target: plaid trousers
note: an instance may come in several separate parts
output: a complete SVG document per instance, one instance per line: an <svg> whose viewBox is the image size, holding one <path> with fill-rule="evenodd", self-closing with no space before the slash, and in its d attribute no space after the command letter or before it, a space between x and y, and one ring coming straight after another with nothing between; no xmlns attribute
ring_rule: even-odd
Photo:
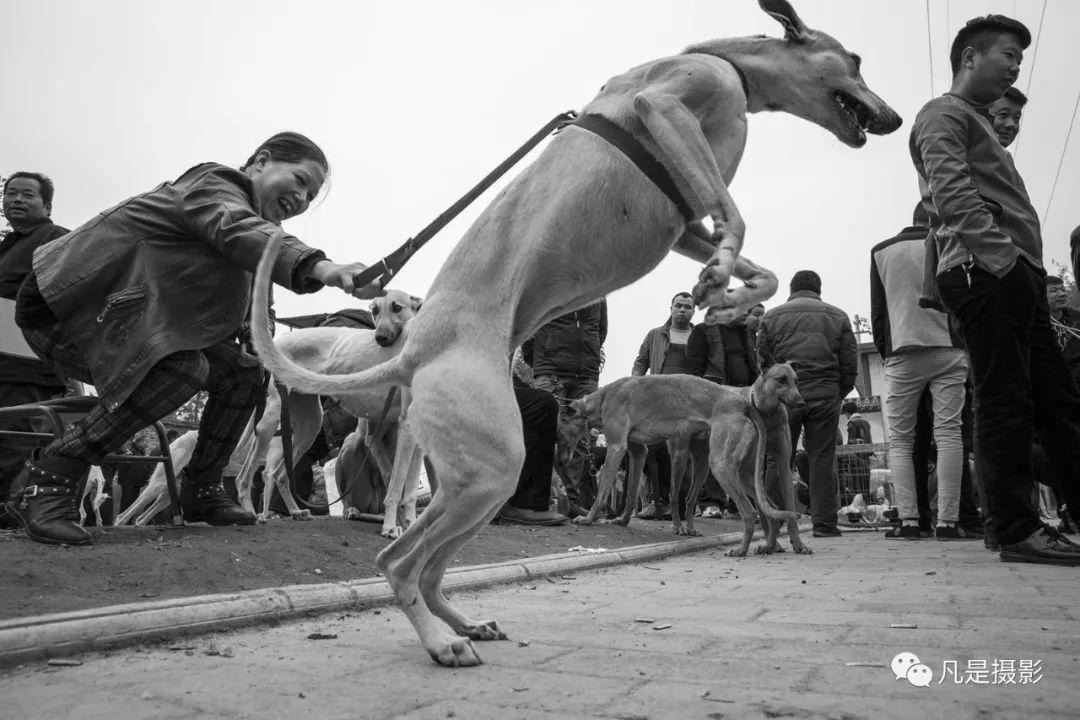
<svg viewBox="0 0 1080 720"><path fill-rule="evenodd" d="M224 468L237 445L244 428L263 392L263 371L260 365L248 363L239 344L234 341L224 341L201 350L176 352L155 364L121 405L109 412L101 403L81 420L69 426L62 437L45 447L43 454L82 458L92 464L99 464L103 456L115 452L137 432L173 412L201 390L208 390L208 399L200 421L197 443L187 470L192 476ZM31 348L65 377L94 384L83 355L59 324L23 332Z"/></svg>

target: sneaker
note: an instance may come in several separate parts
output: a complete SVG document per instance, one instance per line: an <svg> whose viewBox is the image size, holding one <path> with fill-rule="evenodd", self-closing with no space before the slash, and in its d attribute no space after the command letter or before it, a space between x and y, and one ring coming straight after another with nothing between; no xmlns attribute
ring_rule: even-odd
<svg viewBox="0 0 1080 720"><path fill-rule="evenodd" d="M812 532L813 537L838 537L842 535L842 531L834 525L814 525Z"/></svg>
<svg viewBox="0 0 1080 720"><path fill-rule="evenodd" d="M720 517L722 513L721 509L716 505L708 505L702 513L702 518L711 518Z"/></svg>
<svg viewBox="0 0 1080 720"><path fill-rule="evenodd" d="M500 524L509 524L539 526L556 526L565 524L570 519L566 516L551 510L540 511L520 508L509 505L504 505L497 518Z"/></svg>
<svg viewBox="0 0 1080 720"><path fill-rule="evenodd" d="M648 520L652 520L656 519L656 506L654 502L651 501L639 511L635 515L636 518Z"/></svg>
<svg viewBox="0 0 1080 720"><path fill-rule="evenodd" d="M945 541L960 540L973 540L982 539L982 535L977 536L971 533L967 530L957 525L951 526L938 526L935 530L935 537L939 540Z"/></svg>
<svg viewBox="0 0 1080 720"><path fill-rule="evenodd" d="M886 539L919 540L923 538L921 529L916 525L903 525L892 528L885 533Z"/></svg>
<svg viewBox="0 0 1080 720"><path fill-rule="evenodd" d="M1080 546L1070 540L1053 528L1042 526L1021 542L1003 545L1000 554L1000 559L1005 562L1024 562L1042 564L1073 566L1080 566Z"/></svg>

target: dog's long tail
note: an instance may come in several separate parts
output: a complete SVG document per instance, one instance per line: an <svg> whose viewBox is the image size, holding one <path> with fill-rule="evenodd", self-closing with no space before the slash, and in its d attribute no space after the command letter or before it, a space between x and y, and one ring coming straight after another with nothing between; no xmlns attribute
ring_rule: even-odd
<svg viewBox="0 0 1080 720"><path fill-rule="evenodd" d="M745 413L754 425L757 431L758 439L757 450L755 458L755 472L754 483L757 505L760 512L777 521L792 520L798 520L798 514L790 511L782 511L773 506L768 497L765 485L765 460L767 440L766 428L759 411L751 405L745 407Z"/></svg>
<svg viewBox="0 0 1080 720"><path fill-rule="evenodd" d="M295 363L280 351L271 337L269 326L269 289L273 268L283 242L281 234L275 234L268 241L258 266L255 278L251 325L253 342L260 359L276 380L293 390L310 394L331 395L351 393L384 385L403 385L405 376L399 355L385 362L357 373L337 375L326 375L313 372Z"/></svg>

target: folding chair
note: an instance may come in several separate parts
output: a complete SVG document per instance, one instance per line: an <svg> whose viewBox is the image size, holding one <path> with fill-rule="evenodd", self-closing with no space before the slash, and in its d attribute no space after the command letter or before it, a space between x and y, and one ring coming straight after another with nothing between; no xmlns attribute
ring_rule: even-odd
<svg viewBox="0 0 1080 720"><path fill-rule="evenodd" d="M0 408L0 437L24 444L45 445L61 437L67 424L78 421L87 415L98 404L98 398L93 396L74 396L3 408ZM161 463L164 467L170 499L171 525L183 527L184 523L181 513L174 469L165 428L159 421L151 425L157 434L161 455L141 456L110 454L102 458L103 463ZM37 420L52 429L44 431L23 431L7 429L15 422L22 420Z"/></svg>

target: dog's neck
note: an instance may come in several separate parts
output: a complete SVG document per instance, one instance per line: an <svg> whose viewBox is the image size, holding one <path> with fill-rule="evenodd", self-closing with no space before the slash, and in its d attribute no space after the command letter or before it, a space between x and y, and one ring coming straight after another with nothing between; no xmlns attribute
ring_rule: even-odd
<svg viewBox="0 0 1080 720"><path fill-rule="evenodd" d="M752 405L761 412L766 413L770 413L775 410L779 403L778 397L768 395L764 390L764 376L760 376L752 385L750 395Z"/></svg>
<svg viewBox="0 0 1080 720"><path fill-rule="evenodd" d="M780 59L789 56L788 42L782 39L763 36L753 37L718 39L690 46L683 52L687 54L706 54L718 57L731 63L739 75L742 82L747 101L747 112L754 113L766 111L787 111L791 93L788 86L784 64Z"/></svg>

